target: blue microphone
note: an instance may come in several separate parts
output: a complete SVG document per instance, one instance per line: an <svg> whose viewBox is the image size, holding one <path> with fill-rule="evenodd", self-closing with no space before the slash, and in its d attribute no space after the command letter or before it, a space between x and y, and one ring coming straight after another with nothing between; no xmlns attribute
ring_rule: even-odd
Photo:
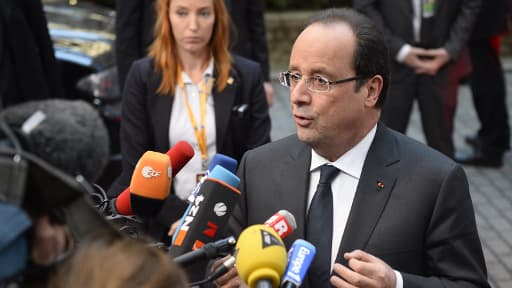
<svg viewBox="0 0 512 288"><path fill-rule="evenodd" d="M209 164L205 174L198 183L187 200L189 203L193 203L195 198L196 197L201 185L208 177L211 172L217 165L221 166L226 169L232 173L235 173L237 168L238 163L236 159L230 157L220 153L216 153L213 157Z"/></svg>
<svg viewBox="0 0 512 288"><path fill-rule="evenodd" d="M300 287L315 256L316 252L316 248L310 243L306 241L301 239L297 239L292 245L288 253L288 264L282 280L281 288L295 288Z"/></svg>

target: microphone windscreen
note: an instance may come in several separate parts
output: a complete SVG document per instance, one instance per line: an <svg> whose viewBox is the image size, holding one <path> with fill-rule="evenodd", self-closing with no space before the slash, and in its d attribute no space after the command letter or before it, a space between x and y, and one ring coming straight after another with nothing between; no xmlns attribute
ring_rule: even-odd
<svg viewBox="0 0 512 288"><path fill-rule="evenodd" d="M292 245L288 254L288 264L282 281L283 285L290 283L294 285L289 285L287 286L300 287L311 264L315 256L316 252L316 248L310 243L306 241L301 239L297 239Z"/></svg>
<svg viewBox="0 0 512 288"><path fill-rule="evenodd" d="M208 177L222 181L230 185L230 186L237 187L239 186L240 180L237 176L227 169L222 166L216 165L212 171L211 169Z"/></svg>
<svg viewBox="0 0 512 288"><path fill-rule="evenodd" d="M126 190L121 193L118 197L112 200L111 204L116 214L128 216L134 215L133 211L132 210L130 200L131 202L130 192L128 187Z"/></svg>
<svg viewBox="0 0 512 288"><path fill-rule="evenodd" d="M73 176L80 174L90 182L94 182L101 174L109 159L109 153L110 141L108 132L99 114L91 105L84 101L78 100L49 99L40 101L30 101L4 109L0 113L8 125L16 131L25 149L52 165Z"/></svg>
<svg viewBox="0 0 512 288"><path fill-rule="evenodd" d="M165 154L147 150L139 160L134 170L130 185L130 201L133 212L140 217L146 217L154 215L159 211L165 199L168 197L171 183L171 169L169 157Z"/></svg>
<svg viewBox="0 0 512 288"><path fill-rule="evenodd" d="M287 262L287 253L283 242L277 233L271 228L261 224L253 225L243 230L238 239L236 246L236 265L238 273L241 279L251 287L255 287L258 281L265 279L272 282L272 287L278 287L280 282L281 277L285 270Z"/></svg>
<svg viewBox="0 0 512 288"><path fill-rule="evenodd" d="M271 217L263 224L274 229L282 239L283 239L293 232L297 227L297 225L294 217L289 211L285 210L280 210Z"/></svg>
<svg viewBox="0 0 512 288"><path fill-rule="evenodd" d="M214 156L210 162L208 167L208 171L212 171L217 165L225 168L229 171L233 173L235 173L237 168L238 163L237 160L231 157L218 153L214 155Z"/></svg>
<svg viewBox="0 0 512 288"><path fill-rule="evenodd" d="M192 147L188 142L184 141L180 141L176 144L166 153L170 159L171 163L172 171L172 176L173 178L194 155L194 151Z"/></svg>

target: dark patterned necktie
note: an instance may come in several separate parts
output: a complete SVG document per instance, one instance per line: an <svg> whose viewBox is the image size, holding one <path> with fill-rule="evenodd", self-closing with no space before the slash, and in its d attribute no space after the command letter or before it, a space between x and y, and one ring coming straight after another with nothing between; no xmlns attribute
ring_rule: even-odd
<svg viewBox="0 0 512 288"><path fill-rule="evenodd" d="M306 235L306 239L316 247L316 255L308 273L312 287L318 288L321 287L330 287L329 280L331 272L330 268L331 258L332 237L333 223L333 199L331 187L331 182L339 172L339 169L331 165L322 165L320 173L320 180L310 206L307 218Z"/></svg>

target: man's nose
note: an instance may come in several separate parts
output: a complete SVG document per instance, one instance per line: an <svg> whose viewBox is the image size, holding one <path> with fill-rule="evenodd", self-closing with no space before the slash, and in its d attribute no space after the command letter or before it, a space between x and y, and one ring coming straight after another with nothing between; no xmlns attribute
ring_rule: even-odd
<svg viewBox="0 0 512 288"><path fill-rule="evenodd" d="M304 102L308 101L310 98L310 92L308 88L307 87L306 80L307 79L303 78L296 82L292 89L291 87L290 90L290 99L291 103L295 103Z"/></svg>

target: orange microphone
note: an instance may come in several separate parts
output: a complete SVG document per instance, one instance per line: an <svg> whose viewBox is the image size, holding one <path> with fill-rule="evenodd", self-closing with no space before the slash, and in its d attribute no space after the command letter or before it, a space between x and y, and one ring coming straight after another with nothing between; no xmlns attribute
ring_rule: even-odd
<svg viewBox="0 0 512 288"><path fill-rule="evenodd" d="M137 171L140 161L145 158L144 154L139 161L132 175L130 186L123 191L113 202L111 206L116 214L128 216L135 215L143 217L151 216L156 214L169 194L169 187L164 191L166 185L162 182L158 182L158 185L153 183L157 181L149 181L141 175L142 171ZM194 151L191 145L185 141L180 141L170 149L166 154L149 151L153 153L144 161L154 161L161 164L167 161L170 163L169 168L169 172L165 172L169 179L169 186L173 177L177 174L194 155ZM151 173L147 168L145 171L149 176ZM136 184L136 190L132 185ZM154 153L160 154L158 157ZM145 193L149 193L147 198Z"/></svg>

